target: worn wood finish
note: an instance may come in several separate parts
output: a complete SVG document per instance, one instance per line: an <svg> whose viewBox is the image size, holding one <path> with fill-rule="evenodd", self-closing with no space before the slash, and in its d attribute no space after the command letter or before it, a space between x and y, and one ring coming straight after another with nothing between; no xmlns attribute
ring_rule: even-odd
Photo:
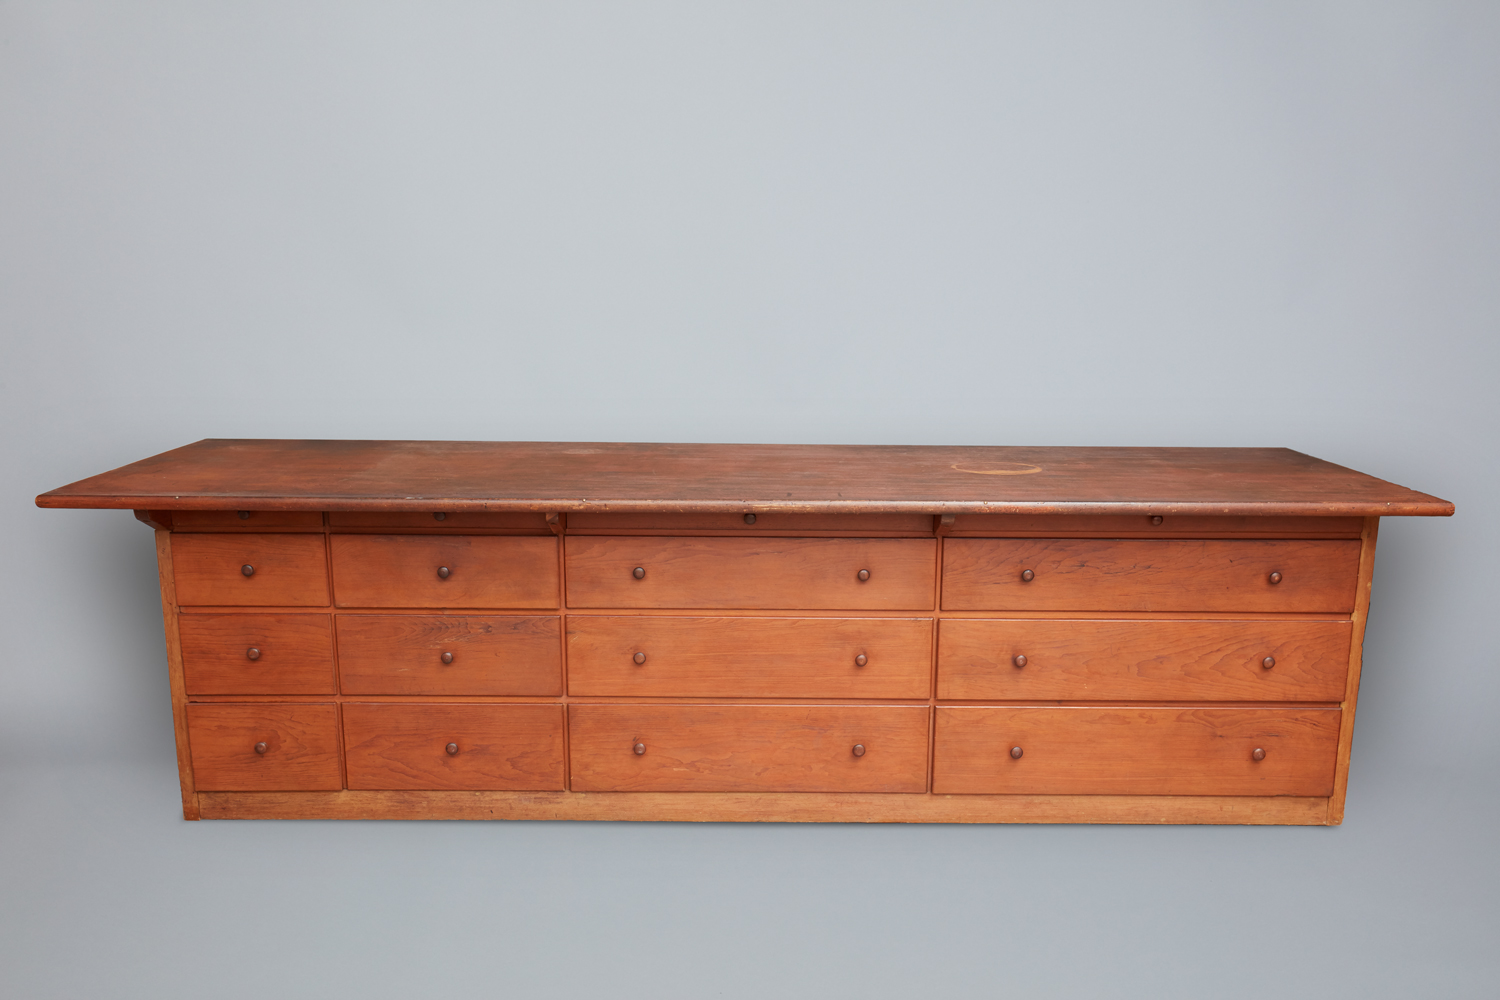
<svg viewBox="0 0 1500 1000"><path fill-rule="evenodd" d="M187 716L187 701L183 660L178 627L178 614L172 556L172 540L170 530L156 530L155 539L168 666L168 674L184 820L199 820L200 811L192 764Z"/></svg>
<svg viewBox="0 0 1500 1000"><path fill-rule="evenodd" d="M488 705L345 703L343 707L348 780L350 789L559 790L563 788L563 708L558 705ZM457 753L447 752L448 744L456 745Z"/></svg>
<svg viewBox="0 0 1500 1000"><path fill-rule="evenodd" d="M335 534L330 537L336 601L339 607L482 608L555 608L559 602L555 537L391 535L357 535ZM438 574L444 566L451 572L445 579Z"/></svg>
<svg viewBox="0 0 1500 1000"><path fill-rule="evenodd" d="M1353 609L1361 543L1350 540L1135 540L1104 539L949 539L945 540L943 607L952 610L987 610L1305 612L1347 613ZM1273 572L1282 575L1279 584L1270 582Z"/></svg>
<svg viewBox="0 0 1500 1000"><path fill-rule="evenodd" d="M866 618L679 617L570 615L568 622L569 693L576 696L926 699L930 693L931 619Z"/></svg>
<svg viewBox="0 0 1500 1000"><path fill-rule="evenodd" d="M727 791L924 792L926 783L928 708L924 706L875 706L635 705L575 704L569 706L571 788L575 791ZM852 752L856 744L865 748L862 757Z"/></svg>
<svg viewBox="0 0 1500 1000"><path fill-rule="evenodd" d="M1357 517L1316 517L1249 515L1236 516L1190 515L1151 516L1143 514L1129 515L1037 515L1015 514L958 514L946 533L953 536L988 537L1181 537L1360 538L1364 520Z"/></svg>
<svg viewBox="0 0 1500 1000"><path fill-rule="evenodd" d="M566 542L568 605L573 608L696 608L878 610L929 610L932 605L935 541L930 539L667 538L663 537L567 537Z"/></svg>
<svg viewBox="0 0 1500 1000"><path fill-rule="evenodd" d="M940 706L936 711L933 790L938 793L1209 795L1284 795L1328 797L1332 792L1340 718L1338 709L1071 707ZM1266 751L1263 761L1252 758L1257 747ZM1011 754L1017 746L1023 751L1018 759Z"/></svg>
<svg viewBox="0 0 1500 1000"><path fill-rule="evenodd" d="M1338 825L1343 821L1357 700L1362 669L1363 644L1370 603L1379 518L1372 517L1365 520L1362 542L1356 604L1352 617L1352 638L1343 704L1343 713L1337 755L1334 790L1329 802L1329 824Z"/></svg>
<svg viewBox="0 0 1500 1000"><path fill-rule="evenodd" d="M172 548L177 597L180 606L326 606L329 602L326 552L323 536L306 534L174 534ZM253 566L253 575L245 576L242 567Z"/></svg>
<svg viewBox="0 0 1500 1000"><path fill-rule="evenodd" d="M932 516L924 513L875 513L871 514L791 513L773 511L730 513L615 513L583 512L570 515L567 532L575 534L597 534L646 532L678 535L699 532L708 532L738 535L797 535L805 533L838 533L850 535L922 535L932 533Z"/></svg>
<svg viewBox="0 0 1500 1000"><path fill-rule="evenodd" d="M562 694L561 652L559 644L560 620L557 616L343 615L337 617L342 691L354 695L521 695L554 696Z"/></svg>
<svg viewBox="0 0 1500 1000"><path fill-rule="evenodd" d="M172 529L178 531L253 531L265 529L298 529L323 530L323 515L318 511L212 510L182 510L172 513Z"/></svg>
<svg viewBox="0 0 1500 1000"><path fill-rule="evenodd" d="M463 530L468 529L501 530L519 533L544 535L551 534L545 514L529 512L429 511L407 511L380 510L376 511L336 511L329 514L329 526L334 529L360 528L381 529L402 529Z"/></svg>
<svg viewBox="0 0 1500 1000"><path fill-rule="evenodd" d="M331 619L328 614L192 614L181 617L179 624L186 689L190 695L224 694L331 695L337 692Z"/></svg>
<svg viewBox="0 0 1500 1000"><path fill-rule="evenodd" d="M338 747L336 705L329 703L291 703L217 704L189 703L187 713L193 768L197 787L202 790L320 790L342 788ZM257 753L254 748L259 743L267 744L264 753Z"/></svg>
<svg viewBox="0 0 1500 1000"><path fill-rule="evenodd" d="M1352 629L1348 621L1077 620L947 619L940 624L937 695L942 700L1103 700L1336 702L1343 700ZM1264 665L1266 656L1275 661L1269 669Z"/></svg>

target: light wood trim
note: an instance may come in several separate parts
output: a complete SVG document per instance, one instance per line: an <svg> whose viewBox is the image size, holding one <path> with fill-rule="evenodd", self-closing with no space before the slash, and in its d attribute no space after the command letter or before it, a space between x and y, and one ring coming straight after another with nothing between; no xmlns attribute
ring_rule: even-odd
<svg viewBox="0 0 1500 1000"><path fill-rule="evenodd" d="M1230 796L1088 796L829 793L607 792L601 793L545 792L344 791L340 792L202 792L203 817L213 819L323 819L568 820L730 822L1102 823L1106 824L1325 825L1328 813L1327 798Z"/></svg>
<svg viewBox="0 0 1500 1000"><path fill-rule="evenodd" d="M171 531L157 528L155 535L163 613L170 691L184 820L200 819L200 803L195 787L187 723L187 700L179 629L171 546Z"/></svg>
<svg viewBox="0 0 1500 1000"><path fill-rule="evenodd" d="M1357 699L1361 674L1363 643L1370 602L1379 517L1366 517L1361 538L1361 549L1355 607L1352 616L1352 631L1348 672L1337 753L1333 793L1328 802L1328 825L1339 825L1343 820Z"/></svg>

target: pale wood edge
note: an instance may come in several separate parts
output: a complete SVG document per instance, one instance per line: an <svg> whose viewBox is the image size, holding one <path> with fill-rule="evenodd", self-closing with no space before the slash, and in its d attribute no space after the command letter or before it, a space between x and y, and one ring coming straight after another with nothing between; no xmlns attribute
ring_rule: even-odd
<svg viewBox="0 0 1500 1000"><path fill-rule="evenodd" d="M871 794L849 793L616 793L457 791L341 791L337 792L202 792L199 797L205 819L535 820L727 822L962 823L1212 824L1221 825L1326 825L1329 799L1319 797L992 795Z"/></svg>
<svg viewBox="0 0 1500 1000"><path fill-rule="evenodd" d="M199 800L195 787L187 724L187 703L171 550L171 531L158 528L155 533L173 718L184 820L199 820L201 815Z"/></svg>
<svg viewBox="0 0 1500 1000"><path fill-rule="evenodd" d="M1363 644L1371 596L1374 561L1380 517L1367 517L1361 537L1361 551L1355 605L1352 615L1351 643L1345 695L1343 700L1333 793L1328 800L1328 825L1339 825L1343 821L1357 700L1362 666Z"/></svg>

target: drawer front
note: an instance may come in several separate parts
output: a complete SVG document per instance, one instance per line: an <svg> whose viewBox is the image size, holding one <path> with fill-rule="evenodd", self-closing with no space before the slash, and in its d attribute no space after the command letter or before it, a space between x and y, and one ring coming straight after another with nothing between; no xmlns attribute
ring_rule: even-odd
<svg viewBox="0 0 1500 1000"><path fill-rule="evenodd" d="M462 511L442 512L359 512L338 511L329 513L329 525L334 528L351 528L476 529L503 530L529 534L552 535L543 513L519 512L468 512Z"/></svg>
<svg viewBox="0 0 1500 1000"><path fill-rule="evenodd" d="M189 704L186 708L195 787L202 791L257 791L336 790L342 787L338 749L336 705L259 703L253 704Z"/></svg>
<svg viewBox="0 0 1500 1000"><path fill-rule="evenodd" d="M998 537L1054 536L1058 535L1200 537L1256 535L1269 538L1295 537L1360 538L1364 520L1359 517L1255 515L1245 516L1177 515L1036 515L1014 514L962 514L955 517L950 534Z"/></svg>
<svg viewBox="0 0 1500 1000"><path fill-rule="evenodd" d="M559 617L509 616L341 615L337 620L341 688L345 694L380 695L421 695L556 696L562 693Z"/></svg>
<svg viewBox="0 0 1500 1000"><path fill-rule="evenodd" d="M253 531L263 528L296 528L321 531L323 523L323 513L315 511L192 511L183 510L170 513L173 530L212 530Z"/></svg>
<svg viewBox="0 0 1500 1000"><path fill-rule="evenodd" d="M563 710L560 705L488 704L343 704L348 788L371 790L561 790L563 786Z"/></svg>
<svg viewBox="0 0 1500 1000"><path fill-rule="evenodd" d="M934 768L934 793L960 793L1329 796L1332 792L1341 711L1337 709L956 707L936 708ZM1255 750L1264 750L1264 759L1255 760Z"/></svg>
<svg viewBox="0 0 1500 1000"><path fill-rule="evenodd" d="M964 539L948 539L944 552L943 607L952 610L1350 612L1354 605L1360 543L1353 540L1133 540L1111 539Z"/></svg>
<svg viewBox="0 0 1500 1000"><path fill-rule="evenodd" d="M940 626L937 697L959 700L1343 701L1352 628L1349 622L1294 621L1028 620L945 619Z"/></svg>
<svg viewBox="0 0 1500 1000"><path fill-rule="evenodd" d="M929 709L925 706L600 705L574 703L569 706L571 781L574 791L727 791L924 792L926 780ZM855 745L865 748L861 756L854 755Z"/></svg>
<svg viewBox="0 0 1500 1000"><path fill-rule="evenodd" d="M773 512L751 514L731 513L639 513L581 512L567 515L567 531L572 532L648 531L682 533L695 531L732 532L745 535L814 532L866 533L930 534L933 530L933 516L928 514L883 513L867 514L786 513Z"/></svg>
<svg viewBox="0 0 1500 1000"><path fill-rule="evenodd" d="M935 543L932 539L569 537L566 542L568 605L578 608L693 608L716 609L923 610L933 607Z"/></svg>
<svg viewBox="0 0 1500 1000"><path fill-rule="evenodd" d="M478 608L556 608L558 594L557 539L550 537L395 535L331 535L335 596L339 607Z"/></svg>
<svg viewBox="0 0 1500 1000"><path fill-rule="evenodd" d="M331 621L327 614L236 614L210 615L188 614L178 618L186 692L190 694L333 694L336 690Z"/></svg>
<svg viewBox="0 0 1500 1000"><path fill-rule="evenodd" d="M323 534L172 534L171 547L177 603L182 606L326 606L329 602L326 550Z"/></svg>
<svg viewBox="0 0 1500 1000"><path fill-rule="evenodd" d="M596 616L573 615L568 618L569 689L572 695L672 697L902 698L926 698L930 690L931 619Z"/></svg>

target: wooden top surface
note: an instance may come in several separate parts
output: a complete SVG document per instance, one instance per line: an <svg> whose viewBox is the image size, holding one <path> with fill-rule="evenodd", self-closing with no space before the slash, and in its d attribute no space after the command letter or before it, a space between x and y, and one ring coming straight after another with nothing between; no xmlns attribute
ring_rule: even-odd
<svg viewBox="0 0 1500 1000"><path fill-rule="evenodd" d="M1287 449L776 445L599 443L242 440L206 439L43 494L35 500L39 507L179 510L646 511L697 512L750 510L955 513L1449 515L1453 504Z"/></svg>

